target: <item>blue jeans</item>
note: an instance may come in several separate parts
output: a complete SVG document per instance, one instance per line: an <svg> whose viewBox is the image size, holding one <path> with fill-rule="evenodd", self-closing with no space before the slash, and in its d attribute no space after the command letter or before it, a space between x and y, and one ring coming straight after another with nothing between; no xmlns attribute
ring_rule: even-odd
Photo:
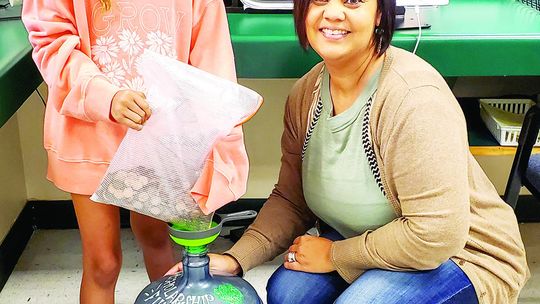
<svg viewBox="0 0 540 304"><path fill-rule="evenodd" d="M382 304L412 303L417 304L477 304L478 302L475 290L465 273L452 261L448 260L436 269L427 271L402 272L377 269L372 269L365 272L355 281L350 285L335 272L322 274L308 273L290 270L280 266L273 274L267 284L267 296L268 304L322 304L326 303L347 304L361 304L365 303ZM321 236L333 240L344 239L336 231Z"/></svg>

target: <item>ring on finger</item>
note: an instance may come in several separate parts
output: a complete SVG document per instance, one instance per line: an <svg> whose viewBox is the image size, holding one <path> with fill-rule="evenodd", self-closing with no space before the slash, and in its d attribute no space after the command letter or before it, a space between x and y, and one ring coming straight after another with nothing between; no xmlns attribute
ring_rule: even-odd
<svg viewBox="0 0 540 304"><path fill-rule="evenodd" d="M296 252L288 252L287 257L287 262L291 263L296 262L297 262L296 257Z"/></svg>

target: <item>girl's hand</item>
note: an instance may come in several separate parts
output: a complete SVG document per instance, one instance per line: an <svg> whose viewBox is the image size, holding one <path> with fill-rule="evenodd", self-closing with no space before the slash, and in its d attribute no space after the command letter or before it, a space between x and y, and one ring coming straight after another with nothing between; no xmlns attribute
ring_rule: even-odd
<svg viewBox="0 0 540 304"><path fill-rule="evenodd" d="M118 91L114 96L111 105L110 115L115 122L136 130L141 130L143 125L151 115L151 110L146 100L144 93L127 89Z"/></svg>
<svg viewBox="0 0 540 304"><path fill-rule="evenodd" d="M214 274L227 275L238 275L241 270L239 263L232 257L228 255L218 254L208 254L210 259L210 272ZM182 271L182 266L183 268L182 261L171 268L165 275L172 275L178 272Z"/></svg>
<svg viewBox="0 0 540 304"><path fill-rule="evenodd" d="M285 255L285 260L284 267L291 270L313 273L328 273L336 270L331 259L331 253L332 241L325 238L306 235L296 238ZM295 256L296 262L288 262L288 252L295 252Z"/></svg>

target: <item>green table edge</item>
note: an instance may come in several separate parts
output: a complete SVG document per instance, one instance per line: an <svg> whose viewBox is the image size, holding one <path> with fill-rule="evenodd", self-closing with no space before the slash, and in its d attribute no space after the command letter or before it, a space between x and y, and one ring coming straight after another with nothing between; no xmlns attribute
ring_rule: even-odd
<svg viewBox="0 0 540 304"><path fill-rule="evenodd" d="M463 15L471 8L487 7L491 15L498 12L524 21L512 25L512 20L494 25L499 32L488 32L489 24L480 29L475 29L474 24L453 25L447 34L443 28L435 26L432 32L426 29L417 54L428 61L446 78L473 76L540 76L540 70L540 12L536 12L512 0L451 0L451 5L434 10L431 14L447 23L457 18L450 15ZM238 78L299 78L321 59L312 51L304 51L299 45L294 32L292 14L259 14L227 13ZM7 63L0 67L0 127L4 124L19 108L43 80L31 57L31 47L25 37L8 46L19 49L12 58L8 58ZM416 31L397 31L391 44L411 51L416 41ZM0 21L0 29L10 26L22 33L26 33L21 21ZM467 22L473 22L471 17L464 16ZM481 17L482 12L475 11L476 16ZM477 34L483 30L485 34Z"/></svg>

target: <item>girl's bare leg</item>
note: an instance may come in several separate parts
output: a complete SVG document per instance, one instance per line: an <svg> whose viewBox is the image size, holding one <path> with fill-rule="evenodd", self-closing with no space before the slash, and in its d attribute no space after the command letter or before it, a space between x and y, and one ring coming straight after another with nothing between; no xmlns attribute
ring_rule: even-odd
<svg viewBox="0 0 540 304"><path fill-rule="evenodd" d="M139 214L135 212L130 213L131 228L142 250L147 271L150 281L154 281L162 277L175 263L175 256L173 250L172 242L169 237L167 224L164 222L145 215Z"/></svg>
<svg viewBox="0 0 540 304"><path fill-rule="evenodd" d="M120 271L122 260L120 238L119 215L119 208L114 206L92 202L87 195L72 194L72 198L74 205L80 232L82 244L83 258L83 274L80 292L80 300L81 304L113 304L115 287Z"/></svg>

